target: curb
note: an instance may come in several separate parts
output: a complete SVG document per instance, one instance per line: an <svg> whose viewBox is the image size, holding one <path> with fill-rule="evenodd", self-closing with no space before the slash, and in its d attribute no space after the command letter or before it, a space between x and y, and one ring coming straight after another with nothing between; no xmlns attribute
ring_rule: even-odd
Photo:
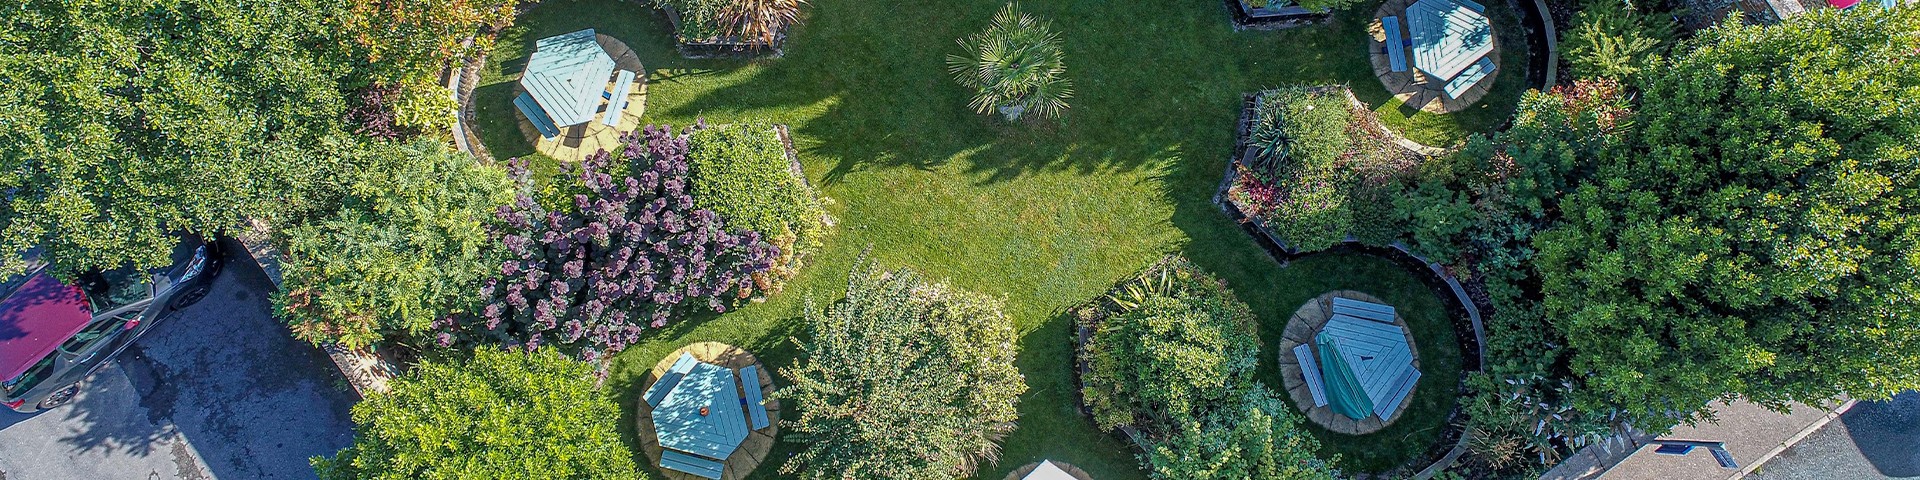
<svg viewBox="0 0 1920 480"><path fill-rule="evenodd" d="M1838 407L1830 411L1823 417L1805 426L1798 432L1742 468L1738 473L1728 476L1727 480L1735 480L1743 478L1752 473L1777 456L1850 410L1858 401L1854 399L1849 399Z"/></svg>
<svg viewBox="0 0 1920 480"><path fill-rule="evenodd" d="M390 390L389 385L399 370L393 364L368 348L348 349L335 345L321 347L356 394L364 399L369 392L385 393ZM280 263L283 254L270 243L270 228L261 220L255 219L250 222L249 230L235 238L244 246L250 257L266 274L276 290L282 289L283 273Z"/></svg>

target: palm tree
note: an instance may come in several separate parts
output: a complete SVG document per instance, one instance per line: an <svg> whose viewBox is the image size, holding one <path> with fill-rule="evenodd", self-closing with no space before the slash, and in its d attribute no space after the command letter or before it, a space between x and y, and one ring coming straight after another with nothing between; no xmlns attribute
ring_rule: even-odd
<svg viewBox="0 0 1920 480"><path fill-rule="evenodd" d="M1057 117L1067 106L1066 99L1072 96L1071 82L1063 77L1064 69L1063 54L1057 35L1050 31L1049 25L1017 11L1016 5L1010 3L996 15L987 30L959 41L970 55L949 55L950 69L962 85L978 91L969 105L977 112L985 114L997 110L1009 120L1016 120L1024 113L1031 112L1050 118Z"/></svg>
<svg viewBox="0 0 1920 480"><path fill-rule="evenodd" d="M800 7L806 4L806 0L732 0L721 12L719 18L722 28L722 35L735 37L750 42L757 46L771 46L786 28L797 22L797 18Z"/></svg>

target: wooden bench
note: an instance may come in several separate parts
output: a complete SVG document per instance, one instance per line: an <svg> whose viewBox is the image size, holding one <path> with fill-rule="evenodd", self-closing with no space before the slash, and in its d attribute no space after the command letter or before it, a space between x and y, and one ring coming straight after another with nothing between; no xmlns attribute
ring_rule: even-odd
<svg viewBox="0 0 1920 480"><path fill-rule="evenodd" d="M1381 19L1384 32L1386 36L1385 40L1386 52L1390 60L1391 72L1404 72L1408 70L1404 41L1402 37L1401 21L1396 16L1386 16Z"/></svg>
<svg viewBox="0 0 1920 480"><path fill-rule="evenodd" d="M1335 297L1332 303L1334 315L1345 315L1392 324L1395 318L1395 310L1390 306L1337 297Z"/></svg>
<svg viewBox="0 0 1920 480"><path fill-rule="evenodd" d="M523 92L512 102L520 111L541 134L544 138L551 139L559 135L559 131L551 118L534 100L529 93Z"/></svg>
<svg viewBox="0 0 1920 480"><path fill-rule="evenodd" d="M742 400L746 407L752 423L750 429L757 430L765 428L770 425L758 377L759 372L758 365L750 365L740 370L740 381L746 394Z"/></svg>
<svg viewBox="0 0 1920 480"><path fill-rule="evenodd" d="M628 100L628 95L635 78L635 72L622 70L618 72L614 88L609 98L602 122L605 125L617 128Z"/></svg>
<svg viewBox="0 0 1920 480"><path fill-rule="evenodd" d="M725 466L722 462L676 451L669 449L663 449L660 465L663 468L686 473L710 479L718 480L722 478Z"/></svg>
<svg viewBox="0 0 1920 480"><path fill-rule="evenodd" d="M649 387L644 396L646 402L651 406L658 406L671 391L698 362L694 357L687 353L683 353L662 377Z"/></svg>
<svg viewBox="0 0 1920 480"><path fill-rule="evenodd" d="M1304 379L1309 389L1315 408L1328 405L1320 370L1312 352L1312 344L1302 344L1294 347L1293 352L1297 359Z"/></svg>
<svg viewBox="0 0 1920 480"><path fill-rule="evenodd" d="M1496 67L1490 57L1482 57L1479 61L1465 69L1454 79L1446 84L1444 88L1446 95L1450 98L1458 98L1460 94L1471 88L1475 85L1495 72Z"/></svg>

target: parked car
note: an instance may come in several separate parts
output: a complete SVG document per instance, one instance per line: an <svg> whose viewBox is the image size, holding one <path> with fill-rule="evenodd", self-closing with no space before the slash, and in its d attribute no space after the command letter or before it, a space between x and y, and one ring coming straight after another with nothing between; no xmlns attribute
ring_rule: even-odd
<svg viewBox="0 0 1920 480"><path fill-rule="evenodd" d="M64 282L47 272L45 263L29 257L27 272L0 282L0 380L0 402L17 412L30 413L63 405L77 395L79 383L120 353L153 326L206 297L223 263L219 243L190 238L175 249L172 266L145 272L131 268L83 273L75 282Z"/></svg>

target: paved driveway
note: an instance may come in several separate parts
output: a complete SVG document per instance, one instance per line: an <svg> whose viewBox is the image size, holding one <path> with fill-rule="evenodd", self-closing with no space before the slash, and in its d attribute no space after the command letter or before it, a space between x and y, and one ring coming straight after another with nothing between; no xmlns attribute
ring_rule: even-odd
<svg viewBox="0 0 1920 480"><path fill-rule="evenodd" d="M1920 479L1920 391L1907 391L1886 402L1860 402L1836 420L1826 425L1766 464L1747 480L1816 480Z"/></svg>
<svg viewBox="0 0 1920 480"><path fill-rule="evenodd" d="M285 328L269 315L271 283L244 251L233 245L233 254L209 297L177 318L158 326L85 384L74 404L30 416L0 409L0 480L79 479L257 479L314 478L306 458L330 454L352 442L349 408L357 399L328 359L318 349L292 338Z"/></svg>

